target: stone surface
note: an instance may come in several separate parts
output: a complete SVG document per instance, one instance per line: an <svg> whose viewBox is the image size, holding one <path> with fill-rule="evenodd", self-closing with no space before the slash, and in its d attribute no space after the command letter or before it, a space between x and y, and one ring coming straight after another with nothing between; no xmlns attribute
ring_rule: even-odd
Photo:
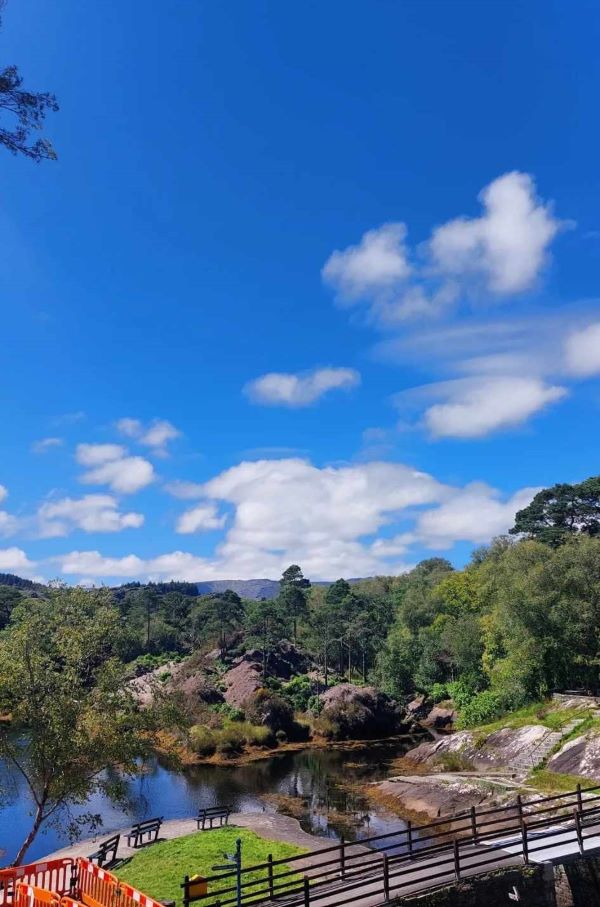
<svg viewBox="0 0 600 907"><path fill-rule="evenodd" d="M455 723L457 715L456 711L453 709L440 706L436 706L430 710L423 722L426 726L436 728L449 728Z"/></svg>
<svg viewBox="0 0 600 907"><path fill-rule="evenodd" d="M591 732L569 741L563 745L559 751L550 759L547 766L550 771L561 773L577 775L594 779L600 779L600 736Z"/></svg>
<svg viewBox="0 0 600 907"><path fill-rule="evenodd" d="M423 764L443 764L445 755L452 754L459 756L472 767L483 770L491 768L495 769L516 770L520 767L530 768L538 762L547 744L553 745L557 736L547 728L540 725L530 725L518 729L504 728L494 732L482 741L478 741L471 731L460 731L432 742L422 744L407 754L410 761Z"/></svg>

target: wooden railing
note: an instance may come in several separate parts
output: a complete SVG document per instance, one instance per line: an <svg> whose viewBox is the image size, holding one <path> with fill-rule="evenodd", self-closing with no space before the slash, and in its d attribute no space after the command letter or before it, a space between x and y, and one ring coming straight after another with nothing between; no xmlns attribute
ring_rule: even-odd
<svg viewBox="0 0 600 907"><path fill-rule="evenodd" d="M535 860L536 853L559 843L585 854L586 838L600 836L600 785L583 790L579 787L571 793L546 797L527 802L520 797L511 805L481 810L474 809L420 826L409 823L397 832L377 835L355 842L342 842L312 853L275 860L270 855L265 863L242 867L239 882L235 871L207 877L208 894L194 894L188 879L182 886L184 907L199 901L203 907L256 904L280 900L282 907L317 907L322 902L341 906L358 903L360 890L367 891L369 899L380 897L383 904L391 896L401 896L415 890L425 890L498 867ZM599 827L590 835L587 830L594 822Z"/></svg>

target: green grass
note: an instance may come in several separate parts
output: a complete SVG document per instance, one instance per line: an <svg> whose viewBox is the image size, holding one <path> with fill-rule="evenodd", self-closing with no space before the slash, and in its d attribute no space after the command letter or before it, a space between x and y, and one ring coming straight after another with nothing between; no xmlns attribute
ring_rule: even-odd
<svg viewBox="0 0 600 907"><path fill-rule="evenodd" d="M282 842L265 839L248 829L230 826L194 834L148 846L143 849L115 872L119 878L159 901L174 900L181 904L182 892L181 885L185 875L211 876L215 874L212 870L213 865L224 864L224 853L234 853L237 837L242 839L242 867L265 862L268 854L272 854L274 860L283 859L307 852L305 848ZM265 872L249 873L243 876L244 882L265 877ZM280 872L286 871L288 867L284 865L276 868ZM300 879L300 875L288 877L287 881ZM257 886L256 891L260 891L262 886Z"/></svg>
<svg viewBox="0 0 600 907"><path fill-rule="evenodd" d="M542 792L550 794L559 793L566 793L574 791L579 783L583 789L593 787L598 783L590 778L581 776L551 772L546 769L542 768L532 772L527 780L528 784L534 786Z"/></svg>
<svg viewBox="0 0 600 907"><path fill-rule="evenodd" d="M592 709L580 708L567 709L558 707L551 699L530 704L519 710L509 713L493 722L473 729L478 735L488 736L493 732L506 728L516 729L533 724L540 724L554 731L559 730L574 718L583 718L592 721L591 716ZM586 729L586 725L581 724L581 728ZM577 735L583 732L578 730Z"/></svg>

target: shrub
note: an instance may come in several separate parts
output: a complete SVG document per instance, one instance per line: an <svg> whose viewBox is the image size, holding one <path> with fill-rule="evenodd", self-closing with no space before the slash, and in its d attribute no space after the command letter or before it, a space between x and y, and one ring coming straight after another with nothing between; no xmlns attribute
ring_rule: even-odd
<svg viewBox="0 0 600 907"><path fill-rule="evenodd" d="M244 733L239 726L233 724L220 730L217 734L217 743L216 748L219 753L226 755L231 755L239 753L243 750L246 740Z"/></svg>
<svg viewBox="0 0 600 907"><path fill-rule="evenodd" d="M190 743L192 748L198 755L209 756L214 754L217 746L215 732L209 728L202 725L194 725L190 730Z"/></svg>
<svg viewBox="0 0 600 907"><path fill-rule="evenodd" d="M500 694L490 690L486 690L475 695L461 710L459 722L459 727L469 727L487 723L501 717L507 710L510 706L505 697Z"/></svg>
<svg viewBox="0 0 600 907"><path fill-rule="evenodd" d="M283 695L290 703L295 711L306 711L313 696L313 689L314 685L310 677L304 674L295 676L287 683L283 686Z"/></svg>
<svg viewBox="0 0 600 907"><path fill-rule="evenodd" d="M245 704L245 713L248 720L252 723L258 725L266 725L274 734L279 730L284 730L288 735L294 731L294 717L291 705L281 696L261 687Z"/></svg>
<svg viewBox="0 0 600 907"><path fill-rule="evenodd" d="M437 682L432 685L430 693L431 698L435 704L445 700L450 698L450 697L446 683L439 683Z"/></svg>

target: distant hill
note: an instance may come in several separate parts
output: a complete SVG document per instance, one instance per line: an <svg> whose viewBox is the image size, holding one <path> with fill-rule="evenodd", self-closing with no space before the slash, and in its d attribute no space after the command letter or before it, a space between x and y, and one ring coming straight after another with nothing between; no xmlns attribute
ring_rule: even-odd
<svg viewBox="0 0 600 907"><path fill-rule="evenodd" d="M30 580L22 578L13 574L7 573L0 573L0 585L9 586L13 586L20 589L30 589L39 588L40 584Z"/></svg>
<svg viewBox="0 0 600 907"><path fill-rule="evenodd" d="M272 599L278 595L280 587L278 581L267 579L251 579L247 580L217 580L197 583L198 595L223 592L228 589L234 591L243 598L260 600L261 598ZM322 586L328 586L332 583L325 581L315 581L311 585ZM354 578L347 580L351 584L360 582L360 578Z"/></svg>
<svg viewBox="0 0 600 907"><path fill-rule="evenodd" d="M250 579L248 580L221 580L209 581L197 583L198 594L203 595L222 592L229 589L237 593L241 598L254 599L258 600L262 598L271 599L276 597L279 591L279 582L268 579Z"/></svg>

